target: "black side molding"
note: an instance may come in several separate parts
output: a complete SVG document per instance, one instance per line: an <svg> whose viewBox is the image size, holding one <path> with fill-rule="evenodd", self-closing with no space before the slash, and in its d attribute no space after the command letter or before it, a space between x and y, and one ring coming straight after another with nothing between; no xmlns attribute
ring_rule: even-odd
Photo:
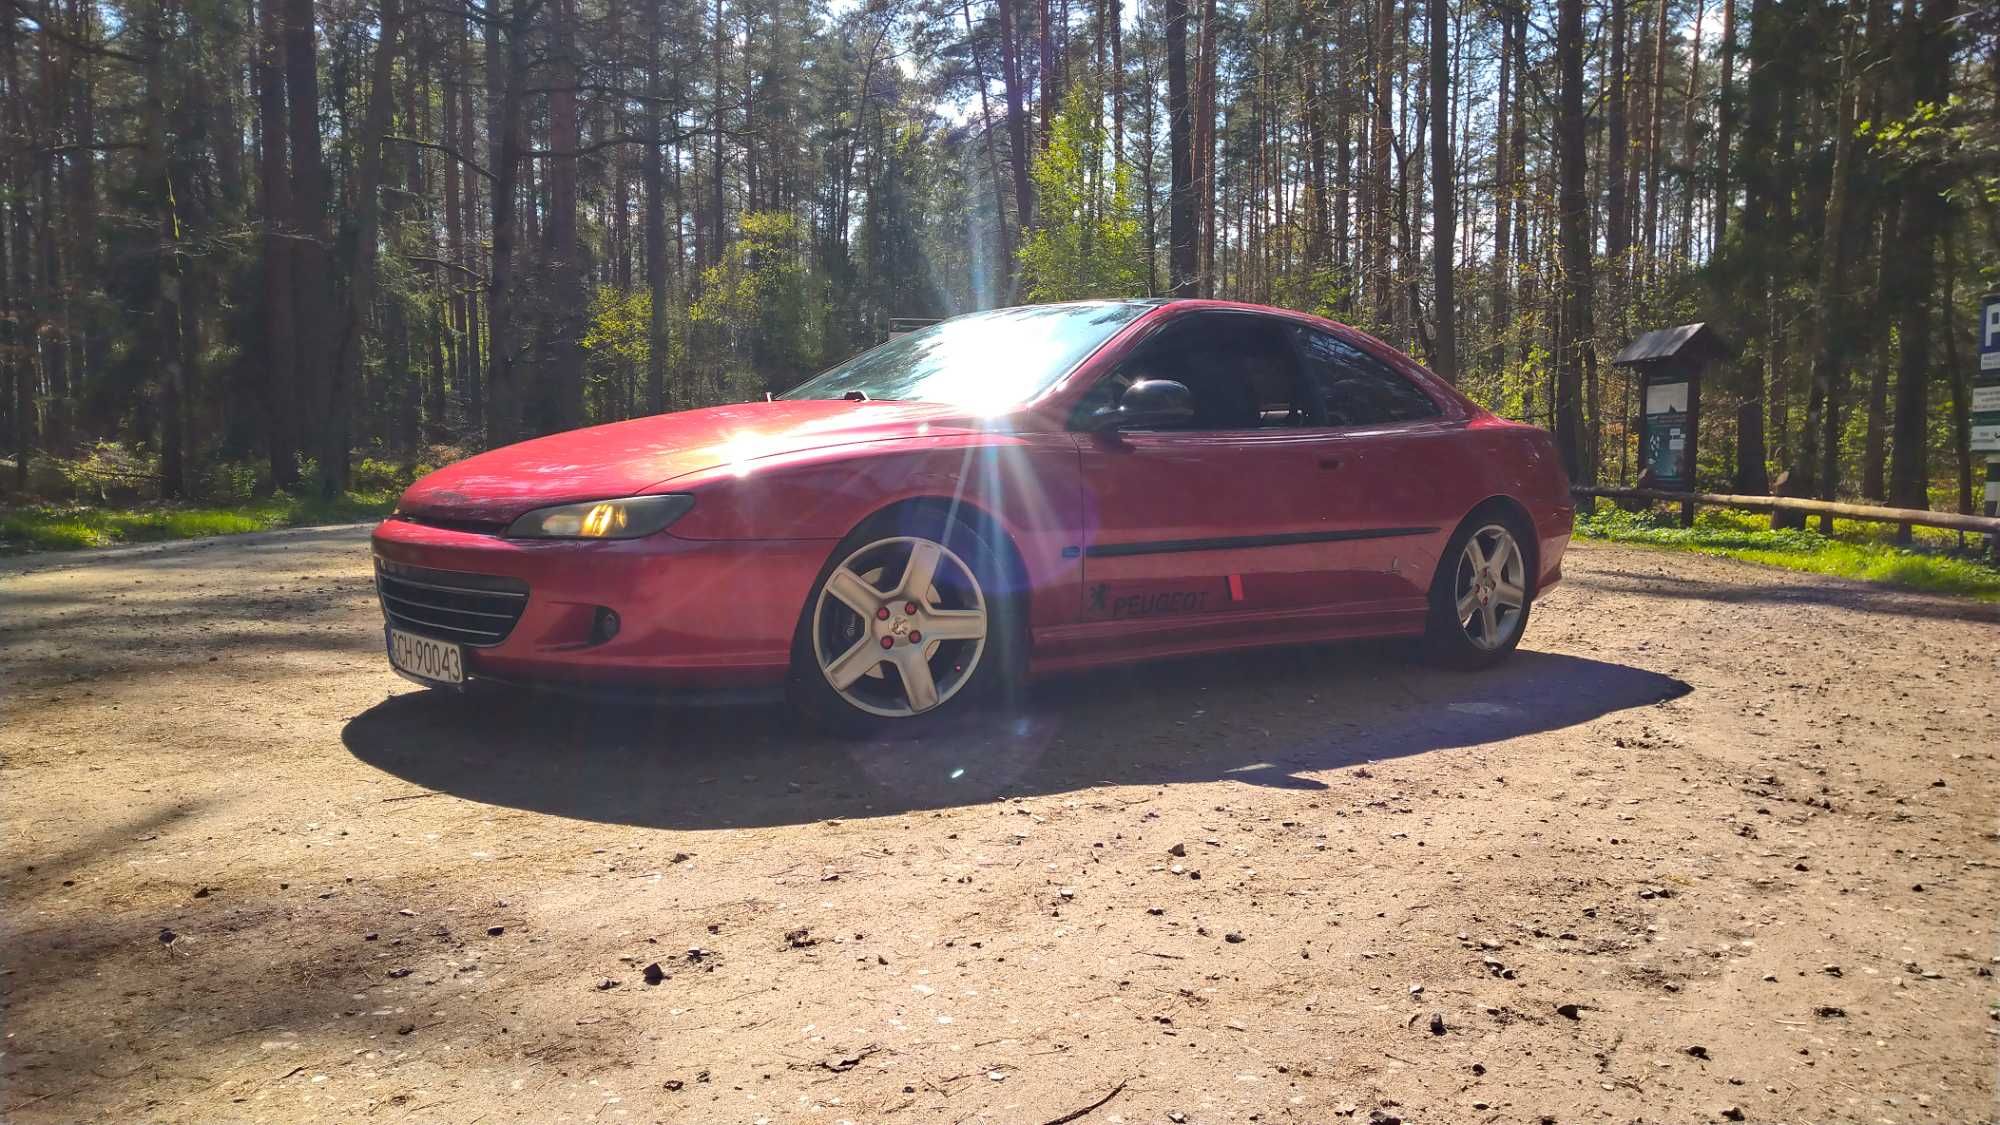
<svg viewBox="0 0 2000 1125"><path fill-rule="evenodd" d="M1117 557L1164 553L1178 553L1227 550L1424 535L1438 532L1438 527L1393 527L1339 531L1290 533L1269 535L1096 545L1088 547L1084 552L1087 557Z"/></svg>

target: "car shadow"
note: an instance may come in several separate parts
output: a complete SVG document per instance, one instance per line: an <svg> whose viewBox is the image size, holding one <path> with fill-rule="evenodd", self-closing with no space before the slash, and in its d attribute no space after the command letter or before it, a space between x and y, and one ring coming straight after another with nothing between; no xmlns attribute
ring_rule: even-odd
<svg viewBox="0 0 2000 1125"><path fill-rule="evenodd" d="M798 729L779 706L692 708L585 702L553 695L415 692L391 697L348 722L342 741L359 761L420 786L473 801L591 821L676 829L758 827L946 808L1010 797L1072 792L1098 785L1150 785L1219 780L1305 790L1326 789L1319 772L1454 747L1494 744L1677 698L1692 690L1680 680L1625 665L1525 650L1502 667L1481 673L1441 673L1413 658L1405 644L1368 644L1200 658L1068 677L1039 685L1021 713L918 739L856 742Z"/></svg>

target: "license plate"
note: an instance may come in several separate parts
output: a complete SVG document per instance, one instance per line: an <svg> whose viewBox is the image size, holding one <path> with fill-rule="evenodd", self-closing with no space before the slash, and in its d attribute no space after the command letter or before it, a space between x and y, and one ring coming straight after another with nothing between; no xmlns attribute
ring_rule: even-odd
<svg viewBox="0 0 2000 1125"><path fill-rule="evenodd" d="M462 652L459 645L402 631L389 627L386 631L388 655L392 668L424 682L457 686L464 683Z"/></svg>

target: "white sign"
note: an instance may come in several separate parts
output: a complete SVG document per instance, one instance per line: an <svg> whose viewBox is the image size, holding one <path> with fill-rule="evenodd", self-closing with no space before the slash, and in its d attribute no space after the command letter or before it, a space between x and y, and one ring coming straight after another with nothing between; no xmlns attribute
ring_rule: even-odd
<svg viewBox="0 0 2000 1125"><path fill-rule="evenodd" d="M1644 410L1646 414L1659 414L1671 412L1686 413L1688 405L1688 383L1684 381L1672 383L1648 385Z"/></svg>
<svg viewBox="0 0 2000 1125"><path fill-rule="evenodd" d="M1969 450L1973 452L1985 452L2000 453L2000 424L1973 425L1970 436Z"/></svg>
<svg viewBox="0 0 2000 1125"><path fill-rule="evenodd" d="M1973 387L1971 410L1975 413L1990 412L2000 412L2000 384Z"/></svg>

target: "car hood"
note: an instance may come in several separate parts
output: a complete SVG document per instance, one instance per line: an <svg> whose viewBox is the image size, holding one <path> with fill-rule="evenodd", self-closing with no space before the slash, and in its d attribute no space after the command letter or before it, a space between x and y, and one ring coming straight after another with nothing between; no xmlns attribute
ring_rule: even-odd
<svg viewBox="0 0 2000 1125"><path fill-rule="evenodd" d="M529 510L550 505L639 494L691 473L821 448L911 436L942 436L976 429L976 420L961 408L918 402L854 402L839 400L788 400L730 405L648 417L549 435L479 454L426 475L406 490L397 508L405 516L475 523L508 521Z"/></svg>

